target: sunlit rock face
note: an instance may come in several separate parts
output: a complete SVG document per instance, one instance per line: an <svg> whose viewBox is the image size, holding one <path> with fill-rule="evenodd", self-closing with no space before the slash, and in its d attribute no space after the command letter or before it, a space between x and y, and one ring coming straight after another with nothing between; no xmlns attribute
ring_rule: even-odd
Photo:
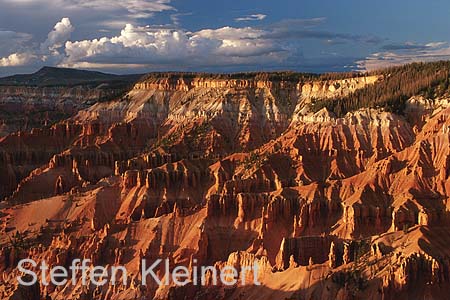
<svg viewBox="0 0 450 300"><path fill-rule="evenodd" d="M325 109L312 113L308 106L318 99L336 99L376 82L381 77L362 77L334 80L234 78L176 74L153 74L138 82L125 93L101 102L93 90L45 91L52 106L68 95L83 105L72 105L69 117L54 124L42 124L33 129L8 133L0 139L0 196L5 199L0 205L0 247L0 299L38 299L47 295L55 299L202 299L381 299L425 297L444 300L449 289L450 234L448 217L450 184L450 111L444 99L429 101L419 98L409 99L406 117L375 109L362 109L338 118ZM47 262L50 266L67 265L75 258L87 258L102 266L123 265L128 269L128 285L106 286L100 289L82 286L81 281L61 287L40 285L24 288L17 285L17 261L26 257ZM140 269L142 260L169 259L172 267L185 266L194 272L193 265L233 266L247 279L257 278L262 286L236 284L232 287L212 284L215 278L208 277L206 287L141 285ZM35 99L33 87L12 87L6 92ZM257 263L259 270L243 274L242 270Z"/></svg>

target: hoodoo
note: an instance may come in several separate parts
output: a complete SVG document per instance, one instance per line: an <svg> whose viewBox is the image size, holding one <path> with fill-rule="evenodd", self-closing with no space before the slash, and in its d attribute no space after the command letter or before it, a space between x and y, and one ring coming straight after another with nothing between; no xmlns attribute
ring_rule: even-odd
<svg viewBox="0 0 450 300"><path fill-rule="evenodd" d="M200 74L194 73L153 73L130 81L115 90L116 81L100 88L93 85L84 82L71 87L45 87L23 83L0 87L0 106L8 99L11 112L27 114L18 109L28 102L35 110L37 98L45 97L46 109L53 112L61 110L66 114L57 118L49 112L49 122L30 121L28 127L19 127L15 117L4 119L0 147L0 270L0 299L36 299L47 296L53 299L384 299L407 298L414 294L419 298L445 299L450 286L450 214L450 145L449 90L436 82L448 80L442 77L449 63L411 65L367 74L314 75L291 73ZM95 266L119 269L117 284L85 285L77 274L60 285L38 282L30 287L19 284L17 277L29 282L31 274L47 282L53 275L29 264L17 266L25 258L59 272L75 261L90 260L85 276L97 278ZM69 111L54 101L62 96L74 102ZM409 84L394 95L391 88L400 80ZM45 69L44 78L54 71ZM152 271L142 273L143 265Z"/></svg>

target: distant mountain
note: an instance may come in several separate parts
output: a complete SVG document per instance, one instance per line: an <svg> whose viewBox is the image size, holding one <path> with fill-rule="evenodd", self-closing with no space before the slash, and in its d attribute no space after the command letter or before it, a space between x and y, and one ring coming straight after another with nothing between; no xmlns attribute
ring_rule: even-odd
<svg viewBox="0 0 450 300"><path fill-rule="evenodd" d="M66 86L89 85L107 83L129 83L137 81L142 76L137 74L129 75L117 75L98 72L66 68L44 67L37 72L30 74L26 74L16 75L0 78L0 86L10 85L17 86L36 86L40 87L57 86Z"/></svg>

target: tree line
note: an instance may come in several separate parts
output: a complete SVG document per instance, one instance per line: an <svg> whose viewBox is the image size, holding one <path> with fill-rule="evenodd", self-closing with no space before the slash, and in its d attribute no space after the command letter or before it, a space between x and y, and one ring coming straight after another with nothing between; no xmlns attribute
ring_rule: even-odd
<svg viewBox="0 0 450 300"><path fill-rule="evenodd" d="M332 112L338 117L342 117L348 112L354 111L363 108L379 108L399 114L403 113L406 101L411 97L417 95L421 95L427 98L434 98L443 96L449 94L449 81L450 61L438 61L440 62L422 63L414 63L410 64L367 73L367 75L381 75L383 78L374 84L358 90L345 97L333 99L320 99L313 101L312 109L315 113L325 107Z"/></svg>

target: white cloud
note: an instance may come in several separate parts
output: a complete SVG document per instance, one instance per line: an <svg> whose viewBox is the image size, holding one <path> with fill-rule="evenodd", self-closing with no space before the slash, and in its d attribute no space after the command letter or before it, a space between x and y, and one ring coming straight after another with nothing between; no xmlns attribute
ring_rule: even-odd
<svg viewBox="0 0 450 300"><path fill-rule="evenodd" d="M140 27L127 24L119 36L72 42L67 42L65 46L66 57L60 65L69 66L77 66L84 63L97 64L127 64L158 65L201 66L242 63L246 59L248 63L264 57L270 60L278 58L273 54L281 49L271 42L261 37L266 33L261 30L250 28L238 28L226 27L213 30L209 29L192 33L181 29Z"/></svg>
<svg viewBox="0 0 450 300"><path fill-rule="evenodd" d="M422 45L410 43L400 44L402 45L390 45L384 48L390 50L387 51L375 53L356 63L359 70L375 70L393 66L417 62L426 62L442 60L450 60L450 45L445 42L438 42L436 43L430 43Z"/></svg>
<svg viewBox="0 0 450 300"><path fill-rule="evenodd" d="M62 18L54 27L52 31L48 35L46 40L38 46L34 44L31 44L26 47L18 47L10 54L0 59L0 66L4 67L19 66L27 65L41 61L50 64L57 63L62 59L58 49L62 48L70 36L74 29L69 18ZM22 39L22 43L28 42L32 39L31 35L21 34Z"/></svg>
<svg viewBox="0 0 450 300"><path fill-rule="evenodd" d="M217 29L205 29L197 32L195 35L203 38L220 39L256 39L262 37L266 32L266 31L249 27L241 28L227 27L229 26Z"/></svg>
<svg viewBox="0 0 450 300"><path fill-rule="evenodd" d="M342 39L363 42L363 37L308 30L301 28L311 28L324 21L323 18L303 20L289 20L263 27L225 27L214 29L205 29L193 32L174 25L158 26L139 26L128 23L124 26L121 20L114 21L114 26L122 26L119 34L114 35L115 30L111 29L104 33L96 30L90 35L99 37L79 40L70 39L75 29L70 18L66 17L57 22L44 41L40 43L31 40L31 35L20 35L22 45L0 53L1 66L14 66L25 65L35 67L45 65L102 69L125 68L129 71L138 68L165 70L235 70L263 68L311 68L315 67L307 64L309 60L322 69L329 65L326 61L328 55L321 54L305 56L301 50L305 39L313 39L326 40L337 36ZM93 0L89 3L84 0L77 0L83 5L98 6L106 0ZM163 4L170 1L149 1L163 6L147 7L147 10L166 9ZM442 47L442 44L430 44L429 47ZM345 56L345 65L349 64L350 59ZM333 61L333 67L339 64ZM98 22L109 22L104 19ZM124 1L129 4L134 1ZM119 5L117 1L113 5ZM2 34L0 30L0 42ZM2 45L0 49L6 49Z"/></svg>
<svg viewBox="0 0 450 300"><path fill-rule="evenodd" d="M69 18L65 17L59 22L55 25L53 30L49 33L47 39L41 46L41 48L47 50L54 51L63 46L65 42L69 40L71 34L74 30Z"/></svg>
<svg viewBox="0 0 450 300"><path fill-rule="evenodd" d="M238 22L247 21L259 21L263 20L268 16L264 14L251 14L253 15L249 15L242 17L237 18L234 20Z"/></svg>
<svg viewBox="0 0 450 300"><path fill-rule="evenodd" d="M114 64L104 63L94 63L84 62L80 62L78 63L74 63L70 65L71 68L90 69L137 69L144 68L147 66L140 64L122 64L118 63Z"/></svg>
<svg viewBox="0 0 450 300"><path fill-rule="evenodd" d="M32 54L28 53L14 53L8 56L9 57L0 58L0 67L8 67L23 66L29 64L32 60L36 58L36 56Z"/></svg>

